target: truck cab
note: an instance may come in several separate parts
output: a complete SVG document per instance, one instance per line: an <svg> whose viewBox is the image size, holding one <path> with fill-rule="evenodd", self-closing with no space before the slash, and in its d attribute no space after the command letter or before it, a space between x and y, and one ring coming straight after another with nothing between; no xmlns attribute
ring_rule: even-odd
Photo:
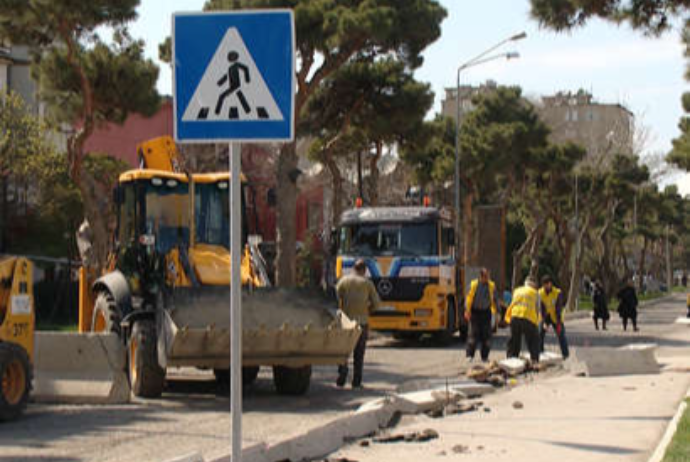
<svg viewBox="0 0 690 462"><path fill-rule="evenodd" d="M343 213L337 233L338 249L336 263L336 278L338 279L352 271L356 260L363 259L367 266L367 275L373 282L381 300L380 308L370 316L370 329L391 333L398 339L417 339L428 332L447 343L457 331L466 334L462 312L462 296L459 282L459 273L455 258L454 235L450 212L444 208L416 207L369 207L352 209Z"/></svg>

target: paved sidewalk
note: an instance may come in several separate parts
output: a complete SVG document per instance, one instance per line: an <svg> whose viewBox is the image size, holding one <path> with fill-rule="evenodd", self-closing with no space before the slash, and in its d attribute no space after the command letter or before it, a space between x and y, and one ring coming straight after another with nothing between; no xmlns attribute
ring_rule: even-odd
<svg viewBox="0 0 690 462"><path fill-rule="evenodd" d="M566 375L531 382L483 399L486 410L440 419L432 419L425 416L412 418L391 432L398 433L434 429L441 437L428 443L373 443L367 448L355 443L334 454L332 458L344 457L361 462L390 462L452 460L556 462L578 461L597 462L611 461L644 462L652 454L690 385L690 329L668 323L680 305L675 303L671 307L643 312L648 325L668 325L668 332L661 337L657 357L665 368L662 374L598 378L589 378ZM516 410L512 404L518 401L525 406Z"/></svg>

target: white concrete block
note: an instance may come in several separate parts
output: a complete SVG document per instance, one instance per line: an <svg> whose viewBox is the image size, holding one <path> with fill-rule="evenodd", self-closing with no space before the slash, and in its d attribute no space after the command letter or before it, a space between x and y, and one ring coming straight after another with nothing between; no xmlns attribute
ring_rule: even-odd
<svg viewBox="0 0 690 462"><path fill-rule="evenodd" d="M552 366L562 364L564 358L560 354L553 352L546 351L540 354L540 363L548 366Z"/></svg>
<svg viewBox="0 0 690 462"><path fill-rule="evenodd" d="M629 345L619 348L606 348L602 347L586 348L577 348L575 351L575 356L579 362L583 363L585 374L591 377L621 375L644 374L656 374L660 372L660 366L656 360L655 353L657 346L653 344L637 344L633 345Z"/></svg>
<svg viewBox="0 0 690 462"><path fill-rule="evenodd" d="M675 323L678 324L690 326L690 318L688 317L680 317L676 319Z"/></svg>
<svg viewBox="0 0 690 462"><path fill-rule="evenodd" d="M523 372L526 368L526 360L519 358L507 358L509 359L504 359L498 362L499 367L507 374L511 376L516 376Z"/></svg>
<svg viewBox="0 0 690 462"><path fill-rule="evenodd" d="M128 402L130 398L130 389L126 373L126 351L120 339L114 334L81 334L65 332L36 332L35 337L34 376L32 399L41 402L97 404L115 404Z"/></svg>

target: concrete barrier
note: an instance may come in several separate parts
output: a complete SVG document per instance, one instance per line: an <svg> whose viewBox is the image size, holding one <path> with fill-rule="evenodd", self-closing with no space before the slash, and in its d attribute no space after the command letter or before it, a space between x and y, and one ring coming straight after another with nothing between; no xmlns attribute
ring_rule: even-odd
<svg viewBox="0 0 690 462"><path fill-rule="evenodd" d="M675 323L678 324L690 326L690 318L688 317L680 317L676 319Z"/></svg>
<svg viewBox="0 0 690 462"><path fill-rule="evenodd" d="M641 374L656 374L660 372L660 366L655 358L656 344L634 344L618 348L606 348L602 347L588 348L576 348L574 355L586 375L592 377Z"/></svg>
<svg viewBox="0 0 690 462"><path fill-rule="evenodd" d="M34 376L32 399L39 402L98 404L115 404L128 402L130 398L130 389L126 375L126 352L119 338L113 334L83 334L59 332L36 332L35 337Z"/></svg>

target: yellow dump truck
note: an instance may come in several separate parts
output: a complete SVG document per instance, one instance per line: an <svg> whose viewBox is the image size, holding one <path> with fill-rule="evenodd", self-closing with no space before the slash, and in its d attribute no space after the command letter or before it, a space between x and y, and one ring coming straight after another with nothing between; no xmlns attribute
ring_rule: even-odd
<svg viewBox="0 0 690 462"><path fill-rule="evenodd" d="M8 257L0 257L0 421L15 419L22 413L28 401L31 388L34 347L34 333L35 319L32 289L32 264L24 258Z"/></svg>
<svg viewBox="0 0 690 462"><path fill-rule="evenodd" d="M229 240L229 185L232 180L227 173L193 174L178 172L181 160L171 139L166 137L149 141L139 147L143 168L122 173L115 195L117 224L107 272L92 283L86 270L81 270L79 324L80 332L111 332L118 335L126 346L129 381L135 396L158 397L163 390L166 367L186 366L213 369L219 381L229 382L230 332L229 293L230 267ZM245 230L242 237L245 250L242 260L243 308L243 377L246 384L256 379L260 366L272 366L275 388L282 394L302 394L308 390L313 364L337 364L346 360L360 334L356 324L335 313L336 303L316 293L270 288L257 249L249 244ZM242 216L247 223L243 197Z"/></svg>
<svg viewBox="0 0 690 462"><path fill-rule="evenodd" d="M424 334L431 334L444 343L450 342L458 330L463 340L467 335L467 325L464 319L461 274L454 256L454 232L449 211L433 207L404 206L400 207L367 207L351 209L343 213L337 233L338 254L336 261L336 279L351 271L356 259L365 259L368 274L376 287L381 300L381 306L370 318L370 329L391 333L397 339L418 339Z"/></svg>

